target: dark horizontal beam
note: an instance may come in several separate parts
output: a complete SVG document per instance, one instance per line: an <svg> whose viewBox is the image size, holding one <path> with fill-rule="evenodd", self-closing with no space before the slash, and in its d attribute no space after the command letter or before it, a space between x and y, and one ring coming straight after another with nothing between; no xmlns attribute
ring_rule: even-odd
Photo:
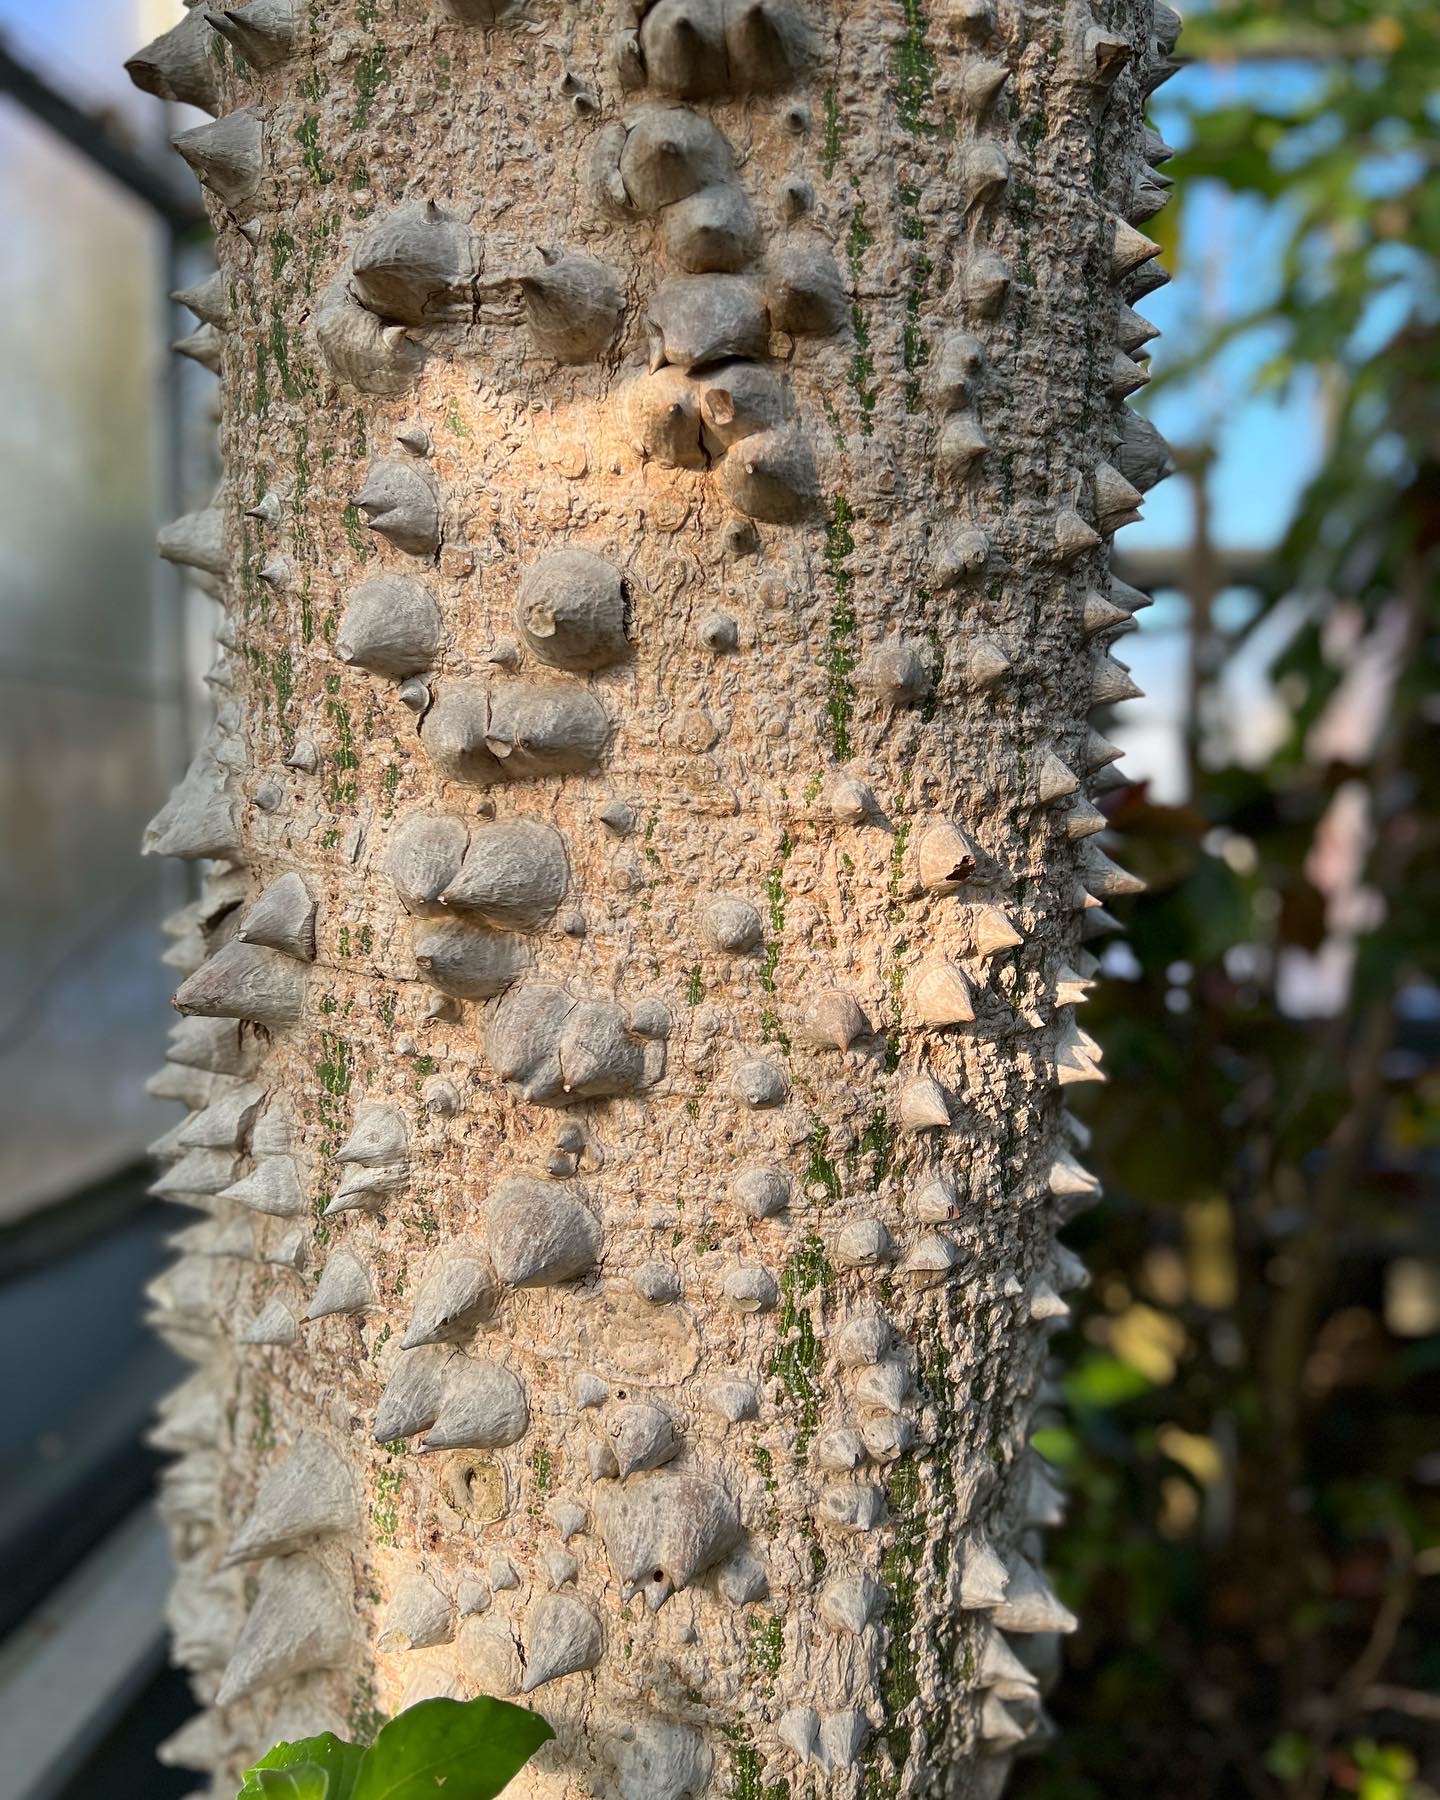
<svg viewBox="0 0 1440 1800"><path fill-rule="evenodd" d="M184 232L207 224L197 187L189 176L137 151L123 140L105 119L83 109L19 59L0 38L0 94L7 95L159 215L172 231Z"/></svg>
<svg viewBox="0 0 1440 1800"><path fill-rule="evenodd" d="M1154 549L1130 549L1118 545L1113 556L1113 570L1123 580L1148 592L1162 587L1186 591L1193 573L1195 552L1192 546L1183 543ZM1274 559L1274 551L1263 547L1212 547L1208 553L1221 586L1253 587L1261 582Z"/></svg>

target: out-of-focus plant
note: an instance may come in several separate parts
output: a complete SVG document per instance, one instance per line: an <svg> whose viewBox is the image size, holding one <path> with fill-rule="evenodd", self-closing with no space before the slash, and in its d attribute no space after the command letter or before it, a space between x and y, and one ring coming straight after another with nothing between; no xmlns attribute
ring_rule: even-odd
<svg viewBox="0 0 1440 1800"><path fill-rule="evenodd" d="M1282 241L1274 284L1169 373L1176 380L1246 333L1267 345L1260 383L1318 376L1331 420L1326 453L1246 619L1227 633L1199 621L1197 714L1214 716L1226 672L1282 604L1291 625L1270 674L1285 715L1283 739L1261 766L1246 766L1198 740L1189 803L1167 808L1132 788L1112 807L1127 861L1151 882L1084 1023L1106 1044L1109 1075L1093 1153L1109 1198L1071 1232L1095 1276L1063 1373L1069 1419L1040 1440L1071 1479L1074 1521L1052 1546L1064 1593L1084 1620L1054 1706L1064 1730L1015 1783L1024 1800L1228 1800L1228 1796L1420 1800L1440 1790L1440 1201L1440 928L1440 261L1440 12L1431 1L1242 0L1188 16L1184 47L1197 61L1235 64L1242 101L1208 104L1215 82L1193 82L1179 106L1176 204L1151 225L1184 251L1186 214L1221 187L1262 201Z"/></svg>

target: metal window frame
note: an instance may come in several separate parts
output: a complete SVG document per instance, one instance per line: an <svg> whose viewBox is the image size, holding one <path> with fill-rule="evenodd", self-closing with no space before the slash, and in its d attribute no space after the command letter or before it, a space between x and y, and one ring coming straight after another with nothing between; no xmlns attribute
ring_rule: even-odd
<svg viewBox="0 0 1440 1800"><path fill-rule="evenodd" d="M26 1589L33 1607L0 1644L0 1731L8 1722L18 1752L0 1767L0 1800L49 1800L85 1767L120 1716L128 1710L165 1662L164 1606L171 1564L163 1530L145 1493L152 1456L140 1446L137 1423L129 1421L129 1446L110 1444L102 1461L105 1480L83 1459L81 1493L46 1493L57 1557L36 1556L33 1574L46 1583L44 1594ZM25 62L0 38L0 94L65 142L89 164L140 203L163 234L164 312L157 324L167 341L174 333L170 291L182 284L185 257L210 226L197 187L186 175L128 142L104 115L85 109ZM138 1170L24 1222L22 1253L7 1271L12 1278L35 1264L58 1264L143 1205L144 1178ZM154 592L175 625L169 646L170 676L176 698L174 760L182 762L191 728L185 698L184 578L178 569ZM171 375L158 395L162 449L156 489L170 515L180 508L182 400L180 381ZM112 1188L126 1191L119 1203L105 1204Z"/></svg>

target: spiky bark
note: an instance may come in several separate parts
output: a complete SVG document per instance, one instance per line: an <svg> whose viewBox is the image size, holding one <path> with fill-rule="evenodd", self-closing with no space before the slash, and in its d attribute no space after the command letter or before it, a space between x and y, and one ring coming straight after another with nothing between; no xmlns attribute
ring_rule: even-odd
<svg viewBox="0 0 1440 1800"><path fill-rule="evenodd" d="M201 900L178 921L182 1022L161 1088L195 1109L167 1143L160 1190L201 1212L154 1297L159 1327L199 1365L160 1424L178 1555L175 1636L206 1711L174 1750L227 1783L268 1740L328 1725L345 1732L430 1693L528 1694L559 1732L520 1795L989 1795L1043 1723L1039 1700L1069 1618L1035 1569L1057 1496L1028 1442L1050 1333L1080 1273L1055 1232L1095 1194L1061 1090L1100 1073L1076 1012L1097 965L1083 946L1129 879L1095 847L1091 779L1113 756L1086 716L1135 690L1107 648L1144 598L1106 576L1106 541L1165 467L1159 440L1121 410L1148 327L1126 305L1160 278L1136 229L1160 194L1140 101L1169 65L1174 16L1122 0L1099 22L1081 1L661 0L647 6L404 0L255 0L199 12L133 65L143 84L219 113L177 143L210 191L221 275L191 296L224 387L223 493L163 540L226 604L216 730L152 834L152 848L212 861Z"/></svg>

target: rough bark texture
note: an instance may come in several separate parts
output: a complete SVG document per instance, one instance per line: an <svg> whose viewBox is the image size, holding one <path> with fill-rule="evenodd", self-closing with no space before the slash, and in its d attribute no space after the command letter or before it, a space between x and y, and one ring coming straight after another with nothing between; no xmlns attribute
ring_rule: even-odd
<svg viewBox="0 0 1440 1800"><path fill-rule="evenodd" d="M214 1774L217 1795L268 1741L328 1726L347 1734L432 1693L529 1695L559 1735L516 1786L520 1796L988 1796L1043 1725L1040 1698L1069 1618L1033 1569L1058 1499L1028 1444L1051 1330L1079 1273L1055 1233L1094 1194L1060 1090L1099 1071L1074 1014L1095 965L1080 943L1126 878L1095 848L1087 783L1109 755L1086 716L1134 689L1104 649L1143 598L1106 577L1107 538L1163 468L1163 447L1120 410L1146 330L1123 304L1156 280L1131 219L1155 210L1139 111L1174 42L1165 8L977 0L663 0L629 7L493 0L259 0L201 13L133 64L138 80L220 115L179 142L211 196L221 277L193 298L224 387L222 495L163 539L226 604L217 727L149 845L211 862L202 899L174 924L183 1021L159 1088L195 1110L165 1145L161 1189L201 1212L153 1299L159 1327L199 1365L159 1424L177 1549L176 1642L206 1709L168 1753Z"/></svg>

